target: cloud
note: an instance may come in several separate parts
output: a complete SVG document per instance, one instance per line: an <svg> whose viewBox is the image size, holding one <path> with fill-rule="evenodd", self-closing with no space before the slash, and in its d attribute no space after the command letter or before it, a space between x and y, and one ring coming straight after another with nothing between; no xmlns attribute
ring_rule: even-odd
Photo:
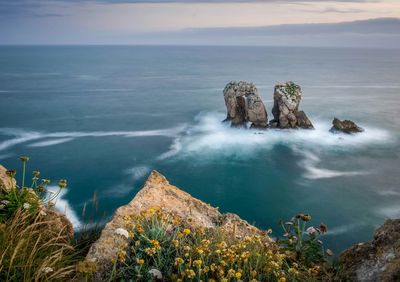
<svg viewBox="0 0 400 282"><path fill-rule="evenodd" d="M332 7L329 7L325 9L318 12L325 13L360 13L364 11L365 10L359 9L340 9Z"/></svg>
<svg viewBox="0 0 400 282"><path fill-rule="evenodd" d="M307 24L287 24L271 26L251 27L238 27L216 28L206 28L188 29L183 32L199 35L204 35L204 34L220 36L220 35L233 36L231 35L240 36L244 35L249 36L270 36L293 35L340 34L393 34L400 35L400 19L396 18L377 18L379 19L374 19L354 21L349 22L333 23Z"/></svg>

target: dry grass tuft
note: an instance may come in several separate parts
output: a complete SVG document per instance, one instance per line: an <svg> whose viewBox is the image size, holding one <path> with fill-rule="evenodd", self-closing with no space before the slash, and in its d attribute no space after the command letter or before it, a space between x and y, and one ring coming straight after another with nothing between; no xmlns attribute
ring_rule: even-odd
<svg viewBox="0 0 400 282"><path fill-rule="evenodd" d="M74 261L73 257L74 249L70 242L71 238L67 234L62 228L55 228L58 222L56 218L47 217L39 212L35 212L18 209L15 214L6 221L0 225L0 281L43 281L66 280L74 274Z"/></svg>

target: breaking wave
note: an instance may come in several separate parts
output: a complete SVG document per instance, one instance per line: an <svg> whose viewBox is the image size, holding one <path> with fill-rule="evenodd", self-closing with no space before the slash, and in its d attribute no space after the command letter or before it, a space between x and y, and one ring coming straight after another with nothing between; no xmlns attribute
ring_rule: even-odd
<svg viewBox="0 0 400 282"><path fill-rule="evenodd" d="M55 203L55 209L59 212L65 215L70 221L75 229L79 229L82 225L82 224L75 212L72 208L69 203L65 198L66 194L66 190L64 189L62 190L61 190L56 202ZM47 194L50 195L56 193L59 189L59 187L55 186L49 186L47 190Z"/></svg>

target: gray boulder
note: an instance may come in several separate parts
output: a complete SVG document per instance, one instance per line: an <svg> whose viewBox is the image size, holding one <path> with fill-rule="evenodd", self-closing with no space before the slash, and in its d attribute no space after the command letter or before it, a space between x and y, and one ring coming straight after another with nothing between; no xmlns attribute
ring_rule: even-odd
<svg viewBox="0 0 400 282"><path fill-rule="evenodd" d="M242 81L239 82L231 81L226 86L223 92L224 96L225 104L227 108L227 118L224 120L230 122L232 127L247 127L247 123L251 123L251 128L264 128L268 127L268 116L264 105L256 87L253 83Z"/></svg>
<svg viewBox="0 0 400 282"><path fill-rule="evenodd" d="M284 128L301 128L310 129L314 128L311 122L303 111L299 111L299 106L302 96L302 92L300 86L292 82L288 82L276 85L274 91L274 105L272 111L274 118L270 123L271 127Z"/></svg>
<svg viewBox="0 0 400 282"><path fill-rule="evenodd" d="M334 133L338 132L342 132L348 134L363 132L364 130L360 127L357 126L353 121L349 120L340 120L335 117L332 122L333 125L331 129L330 128L330 132Z"/></svg>

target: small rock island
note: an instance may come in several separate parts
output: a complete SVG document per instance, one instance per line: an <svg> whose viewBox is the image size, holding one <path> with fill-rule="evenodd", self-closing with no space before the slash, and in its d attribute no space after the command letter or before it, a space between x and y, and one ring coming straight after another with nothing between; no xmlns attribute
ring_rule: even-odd
<svg viewBox="0 0 400 282"><path fill-rule="evenodd" d="M365 130L364 129L356 125L353 121L349 120L340 120L335 117L332 122L333 125L331 129L330 128L330 132L335 133L341 132L344 133L349 134L362 132Z"/></svg>
<svg viewBox="0 0 400 282"><path fill-rule="evenodd" d="M223 91L224 98L227 111L227 118L222 122L230 122L231 127L240 128L248 128L267 129L267 127L281 129L314 129L314 126L304 111L298 109L302 98L302 90L300 86L291 81L275 85L273 97L274 102L272 110L273 119L268 122L268 113L257 88L254 83L245 81L231 81L225 87ZM335 117L332 122L333 126L329 131L332 133L341 133L350 134L363 132L365 130L350 120L340 120Z"/></svg>

